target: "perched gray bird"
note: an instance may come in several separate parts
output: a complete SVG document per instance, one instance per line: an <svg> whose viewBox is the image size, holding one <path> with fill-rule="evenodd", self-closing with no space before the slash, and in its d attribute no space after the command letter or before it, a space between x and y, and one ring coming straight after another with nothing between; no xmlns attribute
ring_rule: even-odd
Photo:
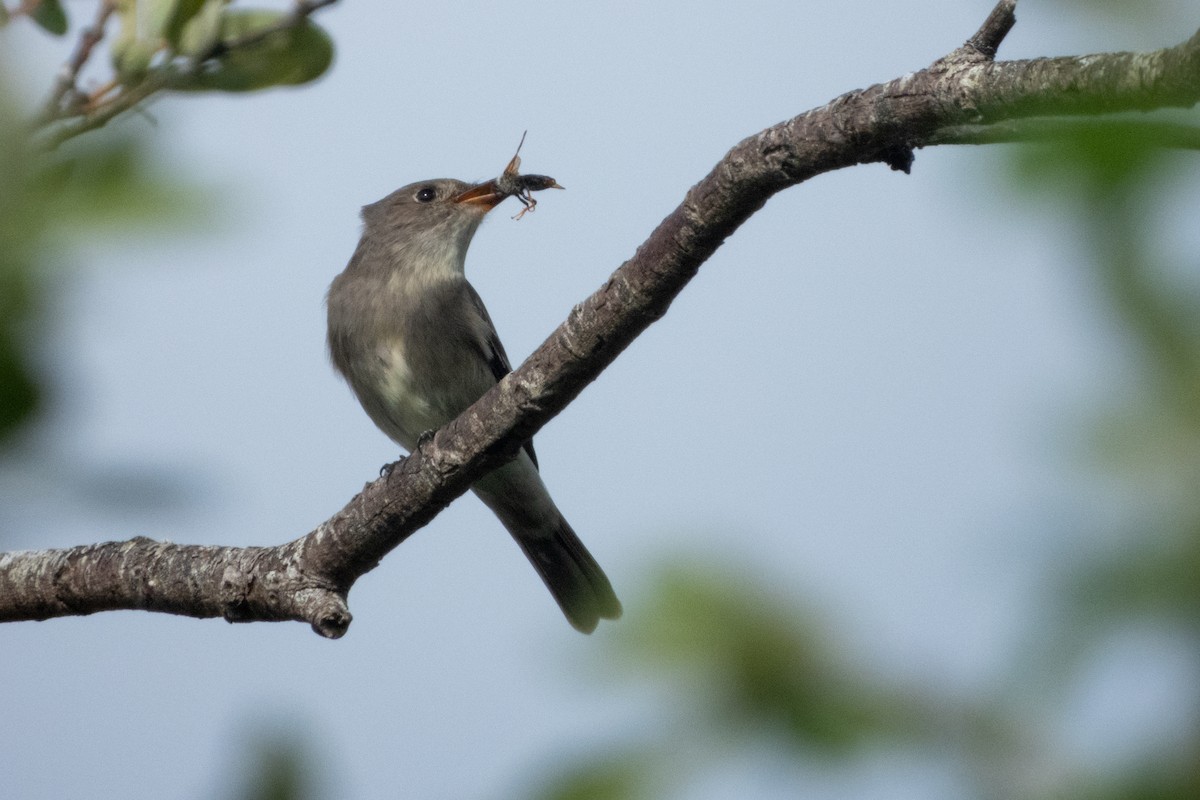
<svg viewBox="0 0 1200 800"><path fill-rule="evenodd" d="M464 276L465 257L473 236L487 212L511 193L530 201L527 191L519 194L520 176L501 184L519 162L516 158L503 178L474 185L446 178L409 184L363 209L364 230L356 251L344 271L333 280L327 297L329 350L335 367L344 376L373 422L394 441L411 452L421 436L454 419L512 369L483 302ZM575 629L590 633L602 618L619 618L622 609L606 576L558 510L541 480L533 447L529 441L515 459L480 479L472 488L518 542ZM526 188L549 188L550 178L530 185Z"/></svg>

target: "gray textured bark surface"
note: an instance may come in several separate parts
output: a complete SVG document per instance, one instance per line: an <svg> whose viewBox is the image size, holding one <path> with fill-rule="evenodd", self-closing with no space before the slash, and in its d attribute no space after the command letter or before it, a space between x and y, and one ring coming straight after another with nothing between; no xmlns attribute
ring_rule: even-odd
<svg viewBox="0 0 1200 800"><path fill-rule="evenodd" d="M343 509L308 535L274 548L198 547L140 539L61 550L0 555L0 621L40 619L125 608L245 621L305 620L322 636L340 637L351 621L345 597L352 583L470 486L474 480L516 453L521 445L567 405L650 324L659 319L706 259L774 194L826 171L878 161L908 171L914 148L943 143L987 141L987 125L1002 123L1005 140L1020 138L1019 120L1031 117L1086 115L1191 105L1200 102L1200 32L1175 48L1141 54L1123 53L1005 62L991 60L1013 21L1014 0L1002 0L971 40L927 69L845 95L738 143L597 291L571 311L566 321L511 375L387 474L370 484Z"/></svg>

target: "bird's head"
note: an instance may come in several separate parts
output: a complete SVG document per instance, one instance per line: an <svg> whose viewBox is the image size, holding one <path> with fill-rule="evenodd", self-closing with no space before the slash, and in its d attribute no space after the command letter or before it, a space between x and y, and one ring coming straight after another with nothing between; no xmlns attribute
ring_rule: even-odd
<svg viewBox="0 0 1200 800"><path fill-rule="evenodd" d="M416 251L425 256L448 257L460 263L473 236L486 214L507 196L499 190L494 180L475 184L452 179L431 179L410 184L395 191L376 203L364 207L365 234L407 251Z"/></svg>

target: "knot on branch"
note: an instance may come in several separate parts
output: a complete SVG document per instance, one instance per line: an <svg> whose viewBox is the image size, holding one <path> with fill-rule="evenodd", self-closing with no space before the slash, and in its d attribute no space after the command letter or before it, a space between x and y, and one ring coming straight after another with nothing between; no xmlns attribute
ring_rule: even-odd
<svg viewBox="0 0 1200 800"><path fill-rule="evenodd" d="M308 622L315 632L327 638L339 638L345 634L352 620L345 589L335 588L328 581L307 574L290 563L278 568L267 568L259 557L254 565L227 565L220 580L221 614L229 623L269 620L292 620Z"/></svg>
<svg viewBox="0 0 1200 800"><path fill-rule="evenodd" d="M345 634L352 620L344 594L325 589L316 589L301 593L298 599L305 610L304 617L310 624L315 633L329 639L338 639Z"/></svg>

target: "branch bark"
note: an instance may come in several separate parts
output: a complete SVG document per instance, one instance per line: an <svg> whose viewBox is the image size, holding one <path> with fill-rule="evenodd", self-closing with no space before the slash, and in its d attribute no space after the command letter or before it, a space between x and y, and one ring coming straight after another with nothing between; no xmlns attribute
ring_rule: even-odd
<svg viewBox="0 0 1200 800"><path fill-rule="evenodd" d="M1002 62L994 61L995 52L1015 21L1015 0L1001 0L978 32L962 46L924 70L841 97L740 141L593 295L574 308L564 323L512 374L315 530L279 547L198 547L136 539L61 550L19 552L0 556L0 621L41 619L122 608L249 621L304 620L323 636L341 637L352 619L345 598L353 582L469 487L474 480L515 455L520 446L566 406L649 325L659 319L706 259L774 194L824 172L876 161L907 171L915 148L946 142L983 141L980 131L1034 117L1064 117L1193 105L1200 101L1200 32L1178 46L1149 53L1120 53Z"/></svg>

